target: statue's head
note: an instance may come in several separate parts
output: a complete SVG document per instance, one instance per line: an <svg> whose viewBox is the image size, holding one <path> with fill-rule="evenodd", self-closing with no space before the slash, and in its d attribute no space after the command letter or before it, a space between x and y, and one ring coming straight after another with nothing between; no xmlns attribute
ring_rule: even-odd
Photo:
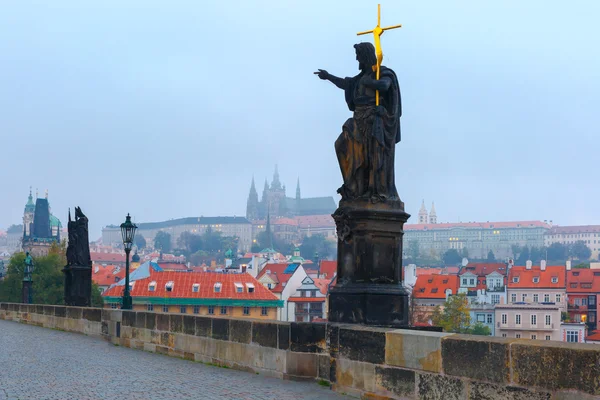
<svg viewBox="0 0 600 400"><path fill-rule="evenodd" d="M375 51L375 47L371 43L367 42L363 42L354 45L356 53L356 58L359 63L359 70L371 70L372 66L377 65L377 59Z"/></svg>
<svg viewBox="0 0 600 400"><path fill-rule="evenodd" d="M26 256L27 258L30 254L29 251L26 251Z"/></svg>

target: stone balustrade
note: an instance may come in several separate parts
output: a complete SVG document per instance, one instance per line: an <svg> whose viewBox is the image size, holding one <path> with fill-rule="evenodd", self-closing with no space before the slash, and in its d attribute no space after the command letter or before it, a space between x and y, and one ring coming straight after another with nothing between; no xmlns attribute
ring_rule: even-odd
<svg viewBox="0 0 600 400"><path fill-rule="evenodd" d="M148 312L73 307L0 303L0 319L80 333L105 339L115 344L201 362L210 363L286 379L305 379L330 383L334 390L367 399L494 399L523 400L527 399L586 400L600 397L600 346L596 345L448 334L426 331L379 328L329 323L292 323Z"/></svg>

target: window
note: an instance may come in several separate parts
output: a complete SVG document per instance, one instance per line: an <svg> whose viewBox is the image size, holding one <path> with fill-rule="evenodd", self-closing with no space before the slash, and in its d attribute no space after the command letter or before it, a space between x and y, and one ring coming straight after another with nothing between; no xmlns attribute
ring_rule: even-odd
<svg viewBox="0 0 600 400"><path fill-rule="evenodd" d="M438 292L438 288L432 288L431 291L431 293L437 293ZM307 297L309 297L308 295Z"/></svg>
<svg viewBox="0 0 600 400"><path fill-rule="evenodd" d="M561 301L561 294L557 294L555 295L556 303L560 303Z"/></svg>
<svg viewBox="0 0 600 400"><path fill-rule="evenodd" d="M536 326L537 324L537 316L536 314L532 314L531 317L531 324L532 326Z"/></svg>
<svg viewBox="0 0 600 400"><path fill-rule="evenodd" d="M534 294L533 297L533 302L537 303L538 301L539 303L539 296L538 294Z"/></svg>
<svg viewBox="0 0 600 400"><path fill-rule="evenodd" d="M551 324L551 315L545 315L545 324L546 326L550 326Z"/></svg>
<svg viewBox="0 0 600 400"><path fill-rule="evenodd" d="M200 306L196 305L193 308L193 313L195 314L199 314L200 310Z"/></svg>
<svg viewBox="0 0 600 400"><path fill-rule="evenodd" d="M522 294L522 302L526 302L527 300L527 294Z"/></svg>
<svg viewBox="0 0 600 400"><path fill-rule="evenodd" d="M216 306L208 306L208 314L210 315L214 315L214 307Z"/></svg>
<svg viewBox="0 0 600 400"><path fill-rule="evenodd" d="M168 305L163 305L162 311L166 313L167 311L168 313L169 309Z"/></svg>
<svg viewBox="0 0 600 400"><path fill-rule="evenodd" d="M264 316L268 315L268 308L266 307L262 307L261 310L261 315Z"/></svg>
<svg viewBox="0 0 600 400"><path fill-rule="evenodd" d="M246 306L244 306L243 309L243 314L245 315L249 315L250 313L250 307Z"/></svg>
<svg viewBox="0 0 600 400"><path fill-rule="evenodd" d="M550 302L550 295L548 294L544 294L544 302Z"/></svg>
<svg viewBox="0 0 600 400"><path fill-rule="evenodd" d="M117 303L111 303L111 308L113 309L117 309Z"/></svg>
<svg viewBox="0 0 600 400"><path fill-rule="evenodd" d="M469 280L469 284L471 285L475 285L475 280L476 279L472 278Z"/></svg>
<svg viewBox="0 0 600 400"><path fill-rule="evenodd" d="M508 336L506 335L508 334L504 333L503 332L502 337L506 338Z"/></svg>
<svg viewBox="0 0 600 400"><path fill-rule="evenodd" d="M488 324L492 324L493 322L493 314L487 314L487 322Z"/></svg>
<svg viewBox="0 0 600 400"><path fill-rule="evenodd" d="M550 335L546 335L545 338L547 340L551 340L551 336Z"/></svg>
<svg viewBox="0 0 600 400"><path fill-rule="evenodd" d="M192 292L196 293L200 291L199 290L200 284L196 283L195 282L192 286Z"/></svg>
<svg viewBox="0 0 600 400"><path fill-rule="evenodd" d="M514 336L518 339L521 338L521 334L517 334Z"/></svg>
<svg viewBox="0 0 600 400"><path fill-rule="evenodd" d="M539 283L539 277L533 277L533 283L537 283L535 284Z"/></svg>
<svg viewBox="0 0 600 400"><path fill-rule="evenodd" d="M519 281L519 277L513 277L513 283L518 283Z"/></svg>
<svg viewBox="0 0 600 400"><path fill-rule="evenodd" d="M267 286L268 289L272 289L273 287L274 286L270 283L268 283Z"/></svg>
<svg viewBox="0 0 600 400"><path fill-rule="evenodd" d="M147 311L153 311L153 304L148 304L147 307Z"/></svg>
<svg viewBox="0 0 600 400"><path fill-rule="evenodd" d="M581 283L581 288L591 289L592 287L592 283Z"/></svg>
<svg viewBox="0 0 600 400"><path fill-rule="evenodd" d="M226 315L227 313L227 307L225 306L221 306L220 309L220 314L222 315Z"/></svg>
<svg viewBox="0 0 600 400"><path fill-rule="evenodd" d="M516 314L515 317L515 324L517 325L521 325L521 316L520 314Z"/></svg>
<svg viewBox="0 0 600 400"><path fill-rule="evenodd" d="M220 293L221 291L222 284L219 282L218 282L214 284L214 292L216 293Z"/></svg>
<svg viewBox="0 0 600 400"><path fill-rule="evenodd" d="M494 294L492 294L491 299L492 304L499 304L500 302L500 295Z"/></svg>
<svg viewBox="0 0 600 400"><path fill-rule="evenodd" d="M463 278L462 281L463 286L466 286L467 284L467 279L465 278Z"/></svg>
<svg viewBox="0 0 600 400"><path fill-rule="evenodd" d="M506 325L507 323L507 314L502 314L501 317L501 321L503 325Z"/></svg>
<svg viewBox="0 0 600 400"><path fill-rule="evenodd" d="M537 335L533 334L532 333L531 338L532 340L536 340L537 339Z"/></svg>
<svg viewBox="0 0 600 400"><path fill-rule="evenodd" d="M234 284L236 288L236 293L243 293L243 285L240 283L234 283Z"/></svg>
<svg viewBox="0 0 600 400"><path fill-rule="evenodd" d="M477 314L477 322L485 322L485 314Z"/></svg>
<svg viewBox="0 0 600 400"><path fill-rule="evenodd" d="M583 306L587 306L587 300L586 298L582 298L581 301L581 305Z"/></svg>
<svg viewBox="0 0 600 400"><path fill-rule="evenodd" d="M167 292L172 292L174 284L174 282L172 281L170 281L166 283L165 288Z"/></svg>
<svg viewBox="0 0 600 400"><path fill-rule="evenodd" d="M254 288L255 288L253 284L251 283L246 283L246 285L248 293L254 293Z"/></svg>
<svg viewBox="0 0 600 400"><path fill-rule="evenodd" d="M556 276L552 277L552 283L558 283L558 278L559 277Z"/></svg>
<svg viewBox="0 0 600 400"><path fill-rule="evenodd" d="M157 282L153 281L149 283L148 289L150 292L154 292L156 287L156 283Z"/></svg>
<svg viewBox="0 0 600 400"><path fill-rule="evenodd" d="M183 314L187 313L187 307L185 306L180 306L180 313L185 313Z"/></svg>
<svg viewBox="0 0 600 400"><path fill-rule="evenodd" d="M579 340L579 336L578 331L569 331L569 329L566 333L567 342L574 343L578 342Z"/></svg>
<svg viewBox="0 0 600 400"><path fill-rule="evenodd" d="M516 295L517 296L514 292L512 295L511 293L511 302L514 303L517 301Z"/></svg>

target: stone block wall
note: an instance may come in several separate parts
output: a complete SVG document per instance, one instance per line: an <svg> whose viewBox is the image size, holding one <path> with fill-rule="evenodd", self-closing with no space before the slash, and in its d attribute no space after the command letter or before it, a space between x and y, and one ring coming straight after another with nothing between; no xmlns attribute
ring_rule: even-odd
<svg viewBox="0 0 600 400"><path fill-rule="evenodd" d="M330 383L334 390L366 399L478 399L536 400L541 399L570 400L600 398L600 346L596 345L459 335L425 331L379 328L327 323L290 323L136 311L0 303L0 318L50 328L82 333L103 338L115 344L177 357L193 361L215 364L286 379L316 380Z"/></svg>

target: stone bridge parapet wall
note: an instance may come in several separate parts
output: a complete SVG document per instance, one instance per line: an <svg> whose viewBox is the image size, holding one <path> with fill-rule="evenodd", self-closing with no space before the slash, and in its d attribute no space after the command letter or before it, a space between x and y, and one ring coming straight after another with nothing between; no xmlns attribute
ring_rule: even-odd
<svg viewBox="0 0 600 400"><path fill-rule="evenodd" d="M287 379L315 380L330 383L334 390L366 399L433 399L584 400L600 398L600 345L582 344L450 334L426 331L379 328L329 323L294 323L224 318L178 314L75 307L0 303L0 319L97 336L119 345L205 363L209 363Z"/></svg>

